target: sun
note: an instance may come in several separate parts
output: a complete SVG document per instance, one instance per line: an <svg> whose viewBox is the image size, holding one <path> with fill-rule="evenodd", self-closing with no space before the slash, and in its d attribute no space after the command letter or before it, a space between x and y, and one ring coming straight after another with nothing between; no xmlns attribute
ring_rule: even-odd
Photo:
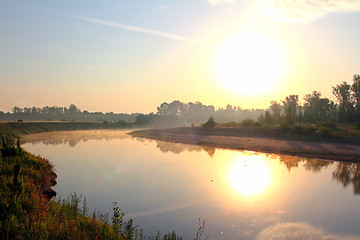
<svg viewBox="0 0 360 240"><path fill-rule="evenodd" d="M256 194L260 193L266 189L270 182L270 172L260 159L256 156L251 156L241 160L234 162L228 174L229 181L232 186L234 190L247 197Z"/></svg>
<svg viewBox="0 0 360 240"><path fill-rule="evenodd" d="M222 85L237 93L246 94L250 95L270 91L274 88L285 72L285 58L282 49L270 38L252 31L248 31L224 43L218 50L214 62L217 79L221 82Z"/></svg>

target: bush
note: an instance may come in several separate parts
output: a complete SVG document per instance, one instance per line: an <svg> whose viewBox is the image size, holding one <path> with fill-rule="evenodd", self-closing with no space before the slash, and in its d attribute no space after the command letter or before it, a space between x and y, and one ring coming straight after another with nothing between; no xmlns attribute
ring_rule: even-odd
<svg viewBox="0 0 360 240"><path fill-rule="evenodd" d="M337 127L335 123L331 122L324 122L320 124L321 126L331 129L337 129Z"/></svg>
<svg viewBox="0 0 360 240"><path fill-rule="evenodd" d="M258 127L262 125L260 123L248 118L244 120L241 122L241 125L244 127Z"/></svg>
<svg viewBox="0 0 360 240"><path fill-rule="evenodd" d="M356 122L355 126L359 131L360 129L360 122Z"/></svg>
<svg viewBox="0 0 360 240"><path fill-rule="evenodd" d="M298 134L307 135L314 135L316 132L317 128L314 126L310 124L296 124L293 129L293 133L294 132Z"/></svg>
<svg viewBox="0 0 360 240"><path fill-rule="evenodd" d="M333 132L332 131L329 127L322 126L318 128L316 132L319 135L324 138L329 138L334 136Z"/></svg>
<svg viewBox="0 0 360 240"><path fill-rule="evenodd" d="M206 121L208 122L203 123L201 126L204 128L212 128L216 126L216 123L213 117L211 117Z"/></svg>
<svg viewBox="0 0 360 240"><path fill-rule="evenodd" d="M289 125L286 123L281 123L280 125L280 129L283 131L289 131L290 129Z"/></svg>
<svg viewBox="0 0 360 240"><path fill-rule="evenodd" d="M221 127L231 127L229 128L234 127L241 127L241 123L237 122L230 122L226 123L223 123L217 124Z"/></svg>

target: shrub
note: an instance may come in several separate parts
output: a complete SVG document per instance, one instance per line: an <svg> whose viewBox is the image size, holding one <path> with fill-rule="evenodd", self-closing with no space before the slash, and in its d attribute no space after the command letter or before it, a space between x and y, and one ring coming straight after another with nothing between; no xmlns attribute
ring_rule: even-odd
<svg viewBox="0 0 360 240"><path fill-rule="evenodd" d="M334 136L333 132L332 131L329 127L323 126L322 126L318 128L316 132L319 135L324 138L329 138Z"/></svg>
<svg viewBox="0 0 360 240"><path fill-rule="evenodd" d="M212 128L216 126L216 123L213 117L212 116L206 121L208 122L203 123L201 126L204 128Z"/></svg>
<svg viewBox="0 0 360 240"><path fill-rule="evenodd" d="M360 129L360 122L356 122L355 126L359 131Z"/></svg>
<svg viewBox="0 0 360 240"><path fill-rule="evenodd" d="M248 118L246 119L244 119L241 123L242 126L245 127L257 127L262 125L260 123Z"/></svg>
<svg viewBox="0 0 360 240"><path fill-rule="evenodd" d="M314 126L310 124L296 124L293 128L293 132L298 133L296 134L309 135L314 135L316 132L317 128Z"/></svg>
<svg viewBox="0 0 360 240"><path fill-rule="evenodd" d="M337 129L337 127L335 123L331 122L324 122L320 124L321 126L326 127L330 129Z"/></svg>
<svg viewBox="0 0 360 240"><path fill-rule="evenodd" d="M283 131L289 131L290 129L289 125L286 123L281 123L280 125L280 129Z"/></svg>

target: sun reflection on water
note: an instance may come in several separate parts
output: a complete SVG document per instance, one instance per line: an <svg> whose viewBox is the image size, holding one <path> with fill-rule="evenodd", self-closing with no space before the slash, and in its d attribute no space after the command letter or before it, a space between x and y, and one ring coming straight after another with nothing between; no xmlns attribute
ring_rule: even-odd
<svg viewBox="0 0 360 240"><path fill-rule="evenodd" d="M228 173L228 177L231 185L234 190L246 197L261 193L266 189L270 182L270 172L266 165L262 161L263 155L247 155L246 157L238 159L231 163L230 169Z"/></svg>

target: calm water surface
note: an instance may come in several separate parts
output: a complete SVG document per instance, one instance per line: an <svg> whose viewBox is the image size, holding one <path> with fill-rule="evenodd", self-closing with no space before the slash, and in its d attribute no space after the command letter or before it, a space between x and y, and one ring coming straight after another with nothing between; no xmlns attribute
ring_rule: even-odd
<svg viewBox="0 0 360 240"><path fill-rule="evenodd" d="M147 235L156 235L157 230L166 233L173 230L186 239L193 239L196 234L199 218L207 220L202 239L360 239L360 166L356 164L347 164L328 161L254 152L226 150L134 138L121 131L94 130L84 131L46 133L30 135L23 138L23 147L30 152L46 157L54 164L58 177L58 183L54 189L64 199L73 192L86 196L89 209L111 214L113 202L118 202L118 206L142 228Z"/></svg>

